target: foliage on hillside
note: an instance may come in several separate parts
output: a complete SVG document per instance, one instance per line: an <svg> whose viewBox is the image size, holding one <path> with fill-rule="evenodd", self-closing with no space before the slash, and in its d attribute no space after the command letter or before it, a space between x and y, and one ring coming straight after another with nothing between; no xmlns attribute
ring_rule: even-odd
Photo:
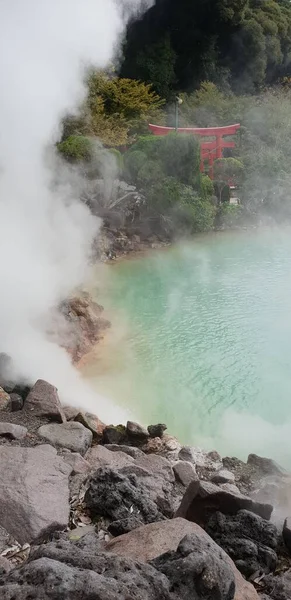
<svg viewBox="0 0 291 600"><path fill-rule="evenodd" d="M145 14L129 24L124 45L124 58L121 70L121 76L136 78L152 84L157 92L168 99L172 98L173 90L186 91L197 89L203 81L208 80L240 92L248 92L256 90L266 84L272 84L280 78L290 74L291 42L291 4L286 0L194 0L155 0L154 4Z"/></svg>

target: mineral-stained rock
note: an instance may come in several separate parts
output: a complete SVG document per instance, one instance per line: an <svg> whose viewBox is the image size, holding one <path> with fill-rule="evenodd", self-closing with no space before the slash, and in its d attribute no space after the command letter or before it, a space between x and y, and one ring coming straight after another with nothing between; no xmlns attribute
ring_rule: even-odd
<svg viewBox="0 0 291 600"><path fill-rule="evenodd" d="M9 395L1 386L0 389L0 412L3 411L11 411L11 400Z"/></svg>
<svg viewBox="0 0 291 600"><path fill-rule="evenodd" d="M157 424L155 425L149 425L147 429L148 429L148 432L151 438L155 438L157 437L162 438L165 430L167 430L167 426L164 424Z"/></svg>
<svg viewBox="0 0 291 600"><path fill-rule="evenodd" d="M211 481L216 484L234 483L235 481L235 476L232 472L225 469L222 469L214 474L211 478Z"/></svg>
<svg viewBox="0 0 291 600"><path fill-rule="evenodd" d="M0 524L22 544L34 540L47 533L67 526L69 517L69 501L68 479L71 469L62 459L58 457L55 449L47 445L41 445L35 448L0 446Z"/></svg>
<svg viewBox="0 0 291 600"><path fill-rule="evenodd" d="M50 442L50 443L59 447L67 448L73 452L77 452L84 455L90 446L92 441L92 432L80 423L71 421L69 422L60 424L52 423L41 426L38 431L38 435Z"/></svg>
<svg viewBox="0 0 291 600"><path fill-rule="evenodd" d="M126 429L124 425L116 425L118 426L108 425L110 426L106 426L103 432L103 440L104 444L121 444L126 443Z"/></svg>
<svg viewBox="0 0 291 600"><path fill-rule="evenodd" d="M89 449L85 456L86 461L88 461L92 468L97 470L98 468L108 466L111 468L116 469L122 468L122 467L133 464L133 458L127 454L123 452L112 452L103 446L97 445Z"/></svg>
<svg viewBox="0 0 291 600"><path fill-rule="evenodd" d="M168 579L149 565L141 565L125 558L100 553L95 556L70 544L65 548L54 548L49 544L40 548L37 554L43 554L43 557L36 558L19 569L13 571L0 580L1 600L26 600L30 598L34 600L90 600L94 599L99 600L123 600L133 598L137 600L172 600L169 591ZM60 558L47 558L46 554Z"/></svg>
<svg viewBox="0 0 291 600"><path fill-rule="evenodd" d="M136 476L132 475L128 477L108 468L99 468L90 479L87 491L85 495L85 502L92 515L108 517L115 521L127 519L129 515L137 516L145 523L153 522L163 518L156 504L145 494L145 490L139 483Z"/></svg>
<svg viewBox="0 0 291 600"><path fill-rule="evenodd" d="M105 424L100 421L97 416L89 413L85 413L79 412L77 416L76 416L74 420L81 423L91 431L93 435L93 439L98 442L102 440L103 432L105 428Z"/></svg>
<svg viewBox="0 0 291 600"><path fill-rule="evenodd" d="M59 422L65 422L66 419L62 409L56 388L49 383L43 380L38 380L29 393L25 401L24 410L29 413L31 412L34 416L47 418Z"/></svg>
<svg viewBox="0 0 291 600"><path fill-rule="evenodd" d="M285 475L286 471L279 465L271 459L263 457L258 456L255 454L250 454L248 457L247 464L256 467L261 470L264 474L269 475Z"/></svg>
<svg viewBox="0 0 291 600"><path fill-rule="evenodd" d="M20 394L12 392L10 395L11 403L11 410L12 412L16 412L22 410L24 401L23 400L22 396Z"/></svg>
<svg viewBox="0 0 291 600"><path fill-rule="evenodd" d="M140 449L133 446L122 445L116 444L105 444L105 448L113 452L122 452L129 455L130 456L135 459L140 458L144 455L144 452Z"/></svg>
<svg viewBox="0 0 291 600"><path fill-rule="evenodd" d="M240 510L246 509L257 514L263 518L269 520L273 509L271 505L259 503L254 501L249 497L223 490L214 484L205 481L201 481L198 490L196 481L191 483L185 493L180 506L175 516L180 516L204 526L214 511L219 511L225 514L235 514Z"/></svg>
<svg viewBox="0 0 291 600"><path fill-rule="evenodd" d="M268 572L272 571L276 568L277 560L276 550L278 543L278 533L275 525L248 511L243 510L234 515L224 515L219 512L214 513L211 517L205 529L216 542L220 546L225 550L235 563L238 569L248 578L256 572Z"/></svg>
<svg viewBox="0 0 291 600"><path fill-rule="evenodd" d="M26 435L28 431L27 428L19 425L10 423L0 422L0 437L6 437L12 439L19 439L17 440L23 439Z"/></svg>
<svg viewBox="0 0 291 600"><path fill-rule="evenodd" d="M126 428L127 432L127 435L130 441L134 442L141 443L145 442L149 437L149 433L147 430L137 423L128 420Z"/></svg>
<svg viewBox="0 0 291 600"><path fill-rule="evenodd" d="M173 465L173 469L175 474L176 479L186 487L193 481L197 481L197 485L199 486L199 479L196 473L195 468L192 463L185 461L179 461Z"/></svg>

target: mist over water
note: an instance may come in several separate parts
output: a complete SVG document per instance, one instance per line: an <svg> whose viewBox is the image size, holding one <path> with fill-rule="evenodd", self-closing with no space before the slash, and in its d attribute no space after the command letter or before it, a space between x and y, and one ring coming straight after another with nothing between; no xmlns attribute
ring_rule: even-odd
<svg viewBox="0 0 291 600"><path fill-rule="evenodd" d="M99 389L117 399L125 406L132 407L143 422L166 422L171 433L177 435L181 441L218 450L224 454L238 455L244 458L251 452L270 456L290 467L291 461L291 228L282 230L262 230L204 235L198 236L190 243L182 244L168 250L156 251L138 259L125 261L108 268L107 292L102 299L111 310L113 321L113 330L96 363L87 367L87 375Z"/></svg>

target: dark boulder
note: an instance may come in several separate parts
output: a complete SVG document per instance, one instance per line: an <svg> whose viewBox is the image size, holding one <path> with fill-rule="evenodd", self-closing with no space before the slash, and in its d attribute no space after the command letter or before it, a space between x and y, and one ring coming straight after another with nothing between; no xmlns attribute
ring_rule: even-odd
<svg viewBox="0 0 291 600"><path fill-rule="evenodd" d="M116 537L127 533L143 525L143 521L137 516L129 516L128 518L113 522L108 526L108 530L110 534Z"/></svg>
<svg viewBox="0 0 291 600"><path fill-rule="evenodd" d="M203 526L208 522L210 517L214 512L219 511L225 514L235 514L241 510L248 510L268 520L269 520L273 509L271 505L256 502L250 498L234 491L230 491L222 488L212 483L200 480L200 484L197 488L197 482L193 481L186 490L180 506L177 511L176 516L182 517L199 524Z"/></svg>
<svg viewBox="0 0 291 600"><path fill-rule="evenodd" d="M206 527L207 533L215 540L217 544L223 548L232 559L242 574L248 578L256 572L264 573L268 573L276 568L277 560L277 556L276 551L278 543L278 533L275 525L248 511L243 510L234 515L225 515L219 512L214 513L211 517Z"/></svg>
<svg viewBox="0 0 291 600"><path fill-rule="evenodd" d="M149 437L149 432L140 425L137 423L130 421L128 421L126 426L127 436L130 442L140 444L145 442Z"/></svg>
<svg viewBox="0 0 291 600"><path fill-rule="evenodd" d="M285 475L287 471L279 465L272 459L259 456L255 454L250 454L247 460L247 464L257 468L266 475Z"/></svg>
<svg viewBox="0 0 291 600"><path fill-rule="evenodd" d="M214 543L198 535L190 534L185 537L180 543L176 552L169 552L157 558L149 563L156 569L162 572L169 580L171 585L171 589L174 593L174 598L180 598L184 600L233 600L235 592L235 578L234 573L231 567L226 561L218 546Z"/></svg>
<svg viewBox="0 0 291 600"><path fill-rule="evenodd" d="M11 410L12 412L16 412L22 410L24 401L21 395L17 393L14 392L10 394L11 406Z"/></svg>
<svg viewBox="0 0 291 600"><path fill-rule="evenodd" d="M283 531L282 536L283 534L283 540L288 551L291 555L291 518L289 517L287 517L284 522Z"/></svg>
<svg viewBox="0 0 291 600"><path fill-rule="evenodd" d="M157 424L155 425L149 425L147 429L148 429L148 432L151 438L155 438L157 437L162 438L164 433L167 429L167 426L164 424Z"/></svg>
<svg viewBox="0 0 291 600"><path fill-rule="evenodd" d="M140 519L142 523L150 523L162 519L163 517L158 508L156 503L147 496L143 487L139 482L135 475L125 476L111 469L105 468L101 468L90 478L88 488L85 495L85 502L92 515L108 517L114 521L118 521L126 519L131 515Z"/></svg>
<svg viewBox="0 0 291 600"><path fill-rule="evenodd" d="M126 443L127 436L126 435L126 429L124 425L118 425L116 426L110 425L106 427L105 426L103 433L103 443L106 444L122 444Z"/></svg>

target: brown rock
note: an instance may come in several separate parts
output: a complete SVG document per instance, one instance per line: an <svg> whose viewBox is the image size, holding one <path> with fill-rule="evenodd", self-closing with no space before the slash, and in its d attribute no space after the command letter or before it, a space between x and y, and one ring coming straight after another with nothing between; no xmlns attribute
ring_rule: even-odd
<svg viewBox="0 0 291 600"><path fill-rule="evenodd" d="M190 462L184 461L179 461L173 465L173 469L176 478L178 482L182 483L187 488L192 481L197 481L197 486L199 486L199 479L194 467Z"/></svg>
<svg viewBox="0 0 291 600"><path fill-rule="evenodd" d="M171 520L154 523L140 527L111 541L105 546L105 550L121 556L131 558L142 563L152 560L167 552L176 551L179 544L184 537L189 534L193 534L198 536L205 540L206 544L212 542L211 538L198 525L189 522L181 518L176 518ZM221 554L231 567L234 573L236 586L236 590L234 600L260 600L253 586L244 580L232 561L222 549Z"/></svg>
<svg viewBox="0 0 291 600"><path fill-rule="evenodd" d="M91 431L93 435L93 439L98 442L102 440L104 428L107 426L99 420L98 417L89 413L85 413L79 412L74 420L81 423Z"/></svg>
<svg viewBox="0 0 291 600"><path fill-rule="evenodd" d="M29 393L24 404L24 410L29 413L30 411L34 416L48 418L54 421L61 422L66 422L66 418L62 409L56 388L49 383L43 380L38 380Z"/></svg>
<svg viewBox="0 0 291 600"><path fill-rule="evenodd" d="M159 437L155 438L150 438L141 448L144 453L149 454L156 454L162 451L163 447L163 443L162 438Z"/></svg>
<svg viewBox="0 0 291 600"><path fill-rule="evenodd" d="M139 466L149 471L152 475L161 477L165 480L170 482L174 482L175 478L171 464L167 459L161 456L152 454L154 455L145 455L135 460L135 465Z"/></svg>
<svg viewBox="0 0 291 600"><path fill-rule="evenodd" d="M0 389L0 412L3 411L11 411L11 400L9 394L6 392L4 390L1 386Z"/></svg>
<svg viewBox="0 0 291 600"><path fill-rule="evenodd" d="M216 511L219 511L225 514L235 514L240 510L245 509L257 514L263 518L269 520L273 509L271 505L256 502L248 497L225 490L212 483L204 481L200 481L199 487L194 480L189 486L185 493L180 506L176 514L177 517L182 517L201 525L205 525L212 513Z"/></svg>
<svg viewBox="0 0 291 600"><path fill-rule="evenodd" d="M107 466L113 469L119 469L128 465L132 465L134 463L134 459L130 456L122 452L112 452L103 446L99 445L90 448L85 455L86 461L90 464L92 468L97 470L98 468Z"/></svg>
<svg viewBox="0 0 291 600"><path fill-rule="evenodd" d="M56 450L48 445L43 445L33 448L4 446L0 447L0 525L16 538L20 544L33 541L50 532L67 527L69 518L69 496L68 479L71 469L57 454Z"/></svg>
<svg viewBox="0 0 291 600"><path fill-rule="evenodd" d="M12 439L19 439L17 440L23 439L26 435L28 431L27 428L19 425L10 423L0 422L0 436L2 437L6 437Z"/></svg>

